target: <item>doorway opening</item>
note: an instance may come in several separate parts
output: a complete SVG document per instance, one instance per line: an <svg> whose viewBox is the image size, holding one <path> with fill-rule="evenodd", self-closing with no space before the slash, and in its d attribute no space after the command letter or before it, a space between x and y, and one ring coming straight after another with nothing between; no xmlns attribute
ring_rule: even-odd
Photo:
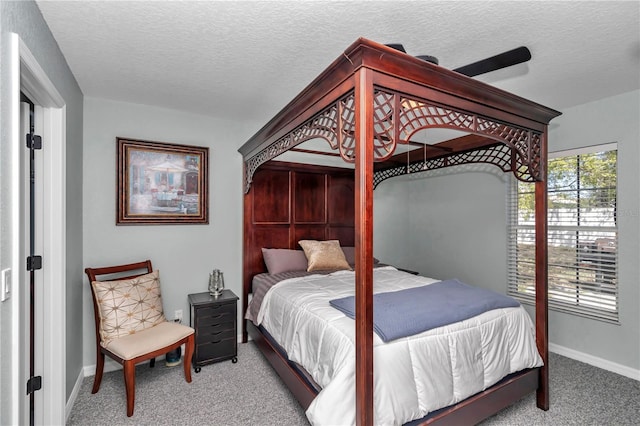
<svg viewBox="0 0 640 426"><path fill-rule="evenodd" d="M42 375L42 389L35 394L34 424L64 424L66 420L66 338L65 334L66 268L66 178L65 174L66 128L66 110L64 100L35 58L17 34L10 33L10 46L11 66L7 73L11 75L11 120L7 123L10 127L15 152L12 156L20 166L12 174L12 198L17 205L12 214L13 228L21 230L12 237L11 265L14 272L14 298L13 305L18 313L12 320L12 358L16 364L28 362L23 361L31 346L27 340L29 303L23 292L29 281L25 255L28 251L28 221L25 216L24 189L28 171L23 161L27 155L25 131L21 125L21 91L34 105L34 128L42 138L42 148L38 165L40 189L36 189L36 197L40 197L40 202L36 204L36 223L40 220L40 227L36 234L36 254L42 256L42 269L36 272L36 290L41 294L36 299L36 313L33 323L35 330L34 345L35 353L34 364L36 375ZM27 367L19 364L12 383L11 402L13 423L26 424L29 420L29 398L26 393Z"/></svg>

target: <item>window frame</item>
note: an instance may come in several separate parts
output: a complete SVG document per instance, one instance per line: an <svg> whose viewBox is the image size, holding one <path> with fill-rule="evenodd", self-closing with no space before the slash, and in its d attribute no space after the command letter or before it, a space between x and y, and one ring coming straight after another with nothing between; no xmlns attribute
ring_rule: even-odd
<svg viewBox="0 0 640 426"><path fill-rule="evenodd" d="M619 228L616 218L619 190L619 163L617 142L574 149L558 151L549 154L549 161L560 158L567 158L616 150L615 177L615 206L610 214L613 218L613 226L580 225L580 215L582 210L579 206L565 209L569 212L574 210L579 222L574 226L552 222L554 217L549 201L547 225L548 254L548 293L549 309L612 323L619 324L619 291L618 245ZM535 304L535 274L528 275L528 269L535 266L535 215L528 220L522 219L518 205L521 185L513 176L509 181L507 201L507 236L508 240L507 255L507 293L526 304ZM553 251L559 252L568 247L568 252L575 256L575 266L554 262L551 255ZM589 250L580 242L583 236L595 236L604 235L599 238L594 237L598 256L586 257L592 248L592 244L588 245ZM575 281L569 281L557 271L575 271ZM575 241L567 243L568 232L575 234ZM548 187L548 198L560 192ZM579 185L575 190L563 191L579 193L584 190ZM588 190L605 190L611 188L597 186ZM583 277L593 275L592 282L580 278L580 273ZM532 247L525 243L533 236ZM599 245L603 242L609 245L605 248ZM558 217L563 209L557 209ZM569 293L575 291L575 296Z"/></svg>

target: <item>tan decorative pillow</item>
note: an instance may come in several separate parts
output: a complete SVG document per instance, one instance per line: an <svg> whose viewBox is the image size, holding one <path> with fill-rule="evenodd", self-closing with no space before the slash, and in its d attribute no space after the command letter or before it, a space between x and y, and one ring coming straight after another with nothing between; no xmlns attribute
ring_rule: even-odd
<svg viewBox="0 0 640 426"><path fill-rule="evenodd" d="M317 241L315 240L300 240L298 243L303 249L308 261L307 271L328 270L352 270L346 259L344 253L341 248L338 240Z"/></svg>
<svg viewBox="0 0 640 426"><path fill-rule="evenodd" d="M111 340L135 333L154 326L159 323L166 321L163 310L159 281L159 270L151 273L125 280L107 281L95 281L91 283L93 287L100 315L100 333L102 345L106 347Z"/></svg>

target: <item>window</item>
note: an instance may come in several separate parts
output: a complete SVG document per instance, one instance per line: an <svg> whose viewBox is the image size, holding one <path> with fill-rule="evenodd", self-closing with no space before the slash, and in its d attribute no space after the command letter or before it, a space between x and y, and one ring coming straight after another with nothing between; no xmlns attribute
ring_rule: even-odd
<svg viewBox="0 0 640 426"><path fill-rule="evenodd" d="M549 307L553 309L612 322L618 322L618 286L617 259L618 237L616 215L617 193L617 144L609 144L574 151L552 154L548 164L548 263ZM509 241L508 254L509 294L525 302L535 302L535 221L534 184L520 182L513 179L509 200Z"/></svg>

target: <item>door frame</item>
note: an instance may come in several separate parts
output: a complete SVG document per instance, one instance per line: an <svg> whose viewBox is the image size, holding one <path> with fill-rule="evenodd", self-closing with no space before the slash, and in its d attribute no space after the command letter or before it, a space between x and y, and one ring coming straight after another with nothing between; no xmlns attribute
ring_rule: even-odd
<svg viewBox="0 0 640 426"><path fill-rule="evenodd" d="M43 169L41 173L43 181L43 211L47 212L43 219L44 227L42 235L43 245L43 261L42 278L45 284L42 296L43 304L43 322L41 330L42 353L35 355L41 359L43 382L43 406L38 408L42 410L44 422L48 424L64 424L66 419L66 215L66 108L64 100L26 45L16 33L10 33L11 59L11 131L14 147L25 147L25 140L20 130L20 91L24 92L35 104L41 106L43 122ZM16 149L11 152L17 166L12 169L12 186L13 200L12 215L14 226L25 226L24 219L20 214L20 192L22 183L19 164L20 152ZM20 341L21 321L24 303L14 313L12 324L13 330L12 360L18 361L25 353ZM16 277L26 277L25 261L22 257L20 232L14 232L12 246L12 267ZM15 396L24 396L26 387L18 368L14 368L15 375L12 381ZM13 419L17 419L19 424L27 423L20 400L13 400Z"/></svg>

